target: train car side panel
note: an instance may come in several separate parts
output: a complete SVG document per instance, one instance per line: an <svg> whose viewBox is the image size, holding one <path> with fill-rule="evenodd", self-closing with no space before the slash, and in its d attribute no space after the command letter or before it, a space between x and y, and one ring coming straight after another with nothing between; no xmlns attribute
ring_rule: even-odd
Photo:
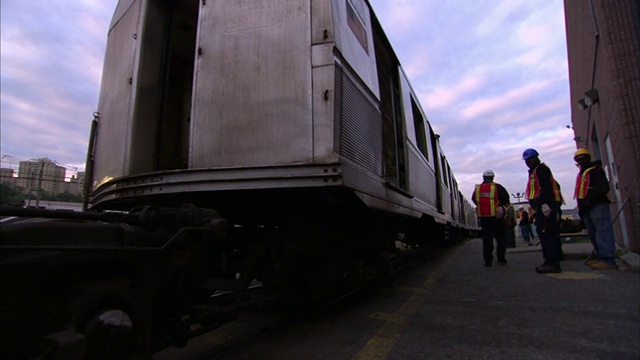
<svg viewBox="0 0 640 360"><path fill-rule="evenodd" d="M311 0L311 7L312 16L311 23L312 82L313 112L313 159L314 163L323 162L338 162L338 157L335 141L336 125L335 127L336 97L335 84L336 80L335 73L334 34L332 22L333 15L331 2L320 0Z"/></svg>
<svg viewBox="0 0 640 360"><path fill-rule="evenodd" d="M193 101L192 138L190 168L291 164L311 162L313 149L311 84L310 5L308 1L280 1L264 0L238 3L234 2L209 2L201 7L196 68L196 82Z"/></svg>
<svg viewBox="0 0 640 360"><path fill-rule="evenodd" d="M378 98L378 82L375 64L375 54L372 29L372 19L369 8L364 0L331 0L333 15L336 47L358 76L370 91Z"/></svg>
<svg viewBox="0 0 640 360"><path fill-rule="evenodd" d="M130 109L131 85L128 81L132 76L134 65L134 57L136 50L136 41L131 34L136 34L141 2L137 2L132 6L125 7L119 4L109 34L103 68L102 88L98 108L98 116L100 120L101 133L116 135L103 138L98 137L96 141L95 170L93 187L112 179L125 175L130 138L129 113Z"/></svg>
<svg viewBox="0 0 640 360"><path fill-rule="evenodd" d="M434 168L432 164L434 157L431 149L430 138L426 133L429 127L417 101L416 96L413 92L404 72L400 72L403 113L405 118L407 158L409 173L409 192L414 196L420 199L424 202L433 205L435 211L436 197L436 189Z"/></svg>

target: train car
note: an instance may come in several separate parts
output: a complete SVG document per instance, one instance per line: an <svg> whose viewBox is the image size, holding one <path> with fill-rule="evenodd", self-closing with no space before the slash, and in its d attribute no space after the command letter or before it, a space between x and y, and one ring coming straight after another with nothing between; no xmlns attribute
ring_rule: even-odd
<svg viewBox="0 0 640 360"><path fill-rule="evenodd" d="M300 292L313 299L327 299L348 287L394 270L400 247L428 249L459 240L478 228L474 209L462 195L444 152L409 80L369 3L364 0L255 0L233 1L176 0L119 0L109 28L100 98L91 133L85 181L87 199L84 212L55 212L31 209L0 209L0 216L11 216L1 223L0 285L6 295L0 298L0 345L17 358L140 358L169 345L182 346L191 338L233 319L235 302L246 298L245 291L260 283L265 292ZM221 294L240 294L236 300L215 301Z"/></svg>
<svg viewBox="0 0 640 360"><path fill-rule="evenodd" d="M429 247L457 240L467 235L472 225L451 168L413 88L369 3L365 0L204 2L198 1L121 0L110 25L101 93L88 168L91 211L123 210L142 205L173 206L185 203L216 210L237 229L260 229L260 237L253 231L251 240L278 249L269 242L283 241L288 245L274 257L289 270L311 258L318 261L318 268L326 268L325 261L334 262L337 252L349 258L392 252L398 235L411 246ZM278 235L269 234L265 229L277 229ZM308 278L327 277L324 272ZM289 279L288 283L300 283L301 279Z"/></svg>
<svg viewBox="0 0 640 360"><path fill-rule="evenodd" d="M352 221L368 227L404 227L416 244L433 241L450 229L464 228L462 198L438 140L400 63L371 8L366 0L203 2L197 1L122 0L118 4L109 31L95 139L90 163L91 209L125 209L142 204L187 202L214 208L234 223L270 223L285 225L302 217L319 220L337 212L344 226ZM361 221L362 216L373 217L376 221Z"/></svg>

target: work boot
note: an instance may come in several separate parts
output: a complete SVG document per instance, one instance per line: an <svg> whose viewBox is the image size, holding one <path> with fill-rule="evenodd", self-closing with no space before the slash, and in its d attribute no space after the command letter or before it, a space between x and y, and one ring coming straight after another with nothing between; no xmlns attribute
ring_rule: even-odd
<svg viewBox="0 0 640 360"><path fill-rule="evenodd" d="M597 270L618 269L618 265L610 264L600 260L597 260L588 265L590 268L596 270Z"/></svg>
<svg viewBox="0 0 640 360"><path fill-rule="evenodd" d="M558 265L543 265L535 268L536 272L539 273L545 274L546 273L561 273L562 271L560 266Z"/></svg>

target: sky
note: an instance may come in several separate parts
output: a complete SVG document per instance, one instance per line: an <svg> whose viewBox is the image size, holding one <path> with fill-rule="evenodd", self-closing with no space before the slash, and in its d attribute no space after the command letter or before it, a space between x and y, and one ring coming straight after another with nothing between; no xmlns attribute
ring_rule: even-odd
<svg viewBox="0 0 640 360"><path fill-rule="evenodd" d="M371 4L408 76L429 121L440 138L441 145L464 196L469 200L475 184L482 182L482 172L491 168L496 174L495 181L503 185L511 195L523 194L527 181L527 168L521 156L525 148L535 148L561 185L567 208L576 207L572 195L577 170L572 159L575 147L571 118L563 0L370 0ZM84 170L91 119L97 108L107 31L118 0L55 0L31 2L20 0L2 0L0 11L1 71L0 146L3 166L16 168L19 161L45 157L58 162L71 172Z"/></svg>

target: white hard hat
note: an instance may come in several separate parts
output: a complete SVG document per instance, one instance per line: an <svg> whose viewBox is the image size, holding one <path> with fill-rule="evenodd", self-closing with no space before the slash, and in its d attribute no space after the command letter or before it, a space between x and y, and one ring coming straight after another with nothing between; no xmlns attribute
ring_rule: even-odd
<svg viewBox="0 0 640 360"><path fill-rule="evenodd" d="M486 170L485 172L484 170L483 177L491 177L491 178L495 177L495 175L493 171L491 170Z"/></svg>

